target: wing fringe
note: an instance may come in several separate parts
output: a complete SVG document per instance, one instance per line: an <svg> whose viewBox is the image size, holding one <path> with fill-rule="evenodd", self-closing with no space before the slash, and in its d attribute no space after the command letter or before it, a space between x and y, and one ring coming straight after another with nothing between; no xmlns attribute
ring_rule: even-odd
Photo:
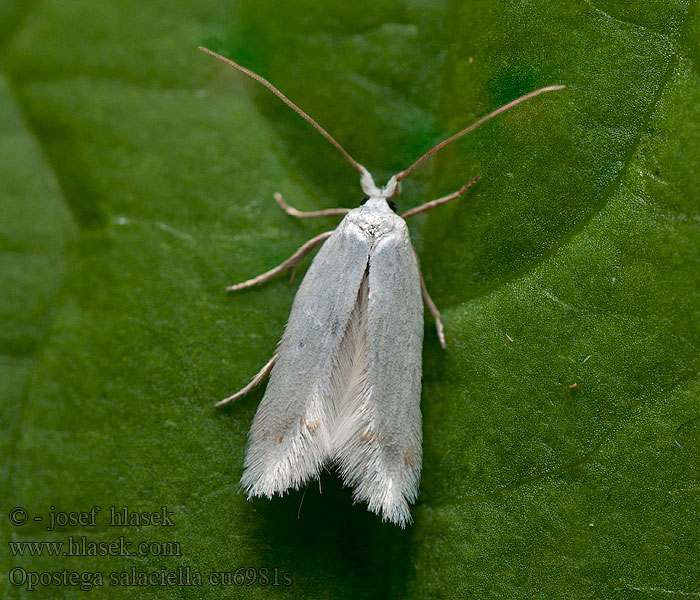
<svg viewBox="0 0 700 600"><path fill-rule="evenodd" d="M411 522L409 503L415 501L417 493L405 495L404 489L417 489L417 483L406 486L405 481L399 484L386 474L392 470L386 465L382 445L382 424L378 422L376 411L372 401L372 387L367 338L369 295L369 283L367 273L360 286L356 303L351 314L347 329L340 347L331 379L331 399L337 413L331 429L330 458L336 464L345 484L353 488L353 496L356 501L366 501L369 510L402 527Z"/></svg>

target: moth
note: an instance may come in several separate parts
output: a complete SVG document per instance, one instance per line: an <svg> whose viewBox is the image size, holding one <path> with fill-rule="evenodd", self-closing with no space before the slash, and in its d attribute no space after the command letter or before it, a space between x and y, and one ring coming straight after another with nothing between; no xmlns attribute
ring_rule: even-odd
<svg viewBox="0 0 700 600"><path fill-rule="evenodd" d="M226 288L235 291L257 285L296 265L307 254L322 243L295 296L287 326L275 354L246 387L217 403L217 407L239 398L269 377L267 387L251 426L241 482L249 498L259 496L273 497L301 487L327 466L336 466L345 484L352 488L355 501L365 501L369 510L402 527L411 522L409 505L417 500L422 460L421 388L423 328L423 302L433 316L441 346L447 347L439 311L428 294L410 238L405 219L460 197L480 178L476 177L455 192L398 215L393 200L400 192L402 180L434 153L504 111L541 93L564 88L560 85L541 88L504 105L434 147L406 169L390 178L384 187L378 187L370 174L320 125L264 78L209 49L200 48L264 85L321 133L360 174L360 186L366 197L358 208L301 212L288 205L278 193L274 199L287 214L298 218L345 216L335 229L318 235L301 246L287 261L259 276Z"/></svg>

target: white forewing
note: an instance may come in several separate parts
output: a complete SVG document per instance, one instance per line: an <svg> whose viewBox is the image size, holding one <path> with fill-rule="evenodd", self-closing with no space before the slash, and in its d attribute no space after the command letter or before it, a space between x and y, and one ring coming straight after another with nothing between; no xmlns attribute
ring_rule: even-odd
<svg viewBox="0 0 700 600"><path fill-rule="evenodd" d="M250 496L281 494L315 476L326 463L336 462L345 482L353 487L355 500L367 501L369 509L402 526L411 520L408 505L417 495L422 456L420 399L423 314L419 272L405 222L390 210L385 200L372 198L366 205L349 213L319 251L297 293L266 391L252 424L242 483Z"/></svg>
<svg viewBox="0 0 700 600"><path fill-rule="evenodd" d="M242 483L250 496L282 494L290 488L297 488L309 478L318 474L329 453L330 434L329 428L336 411L329 401L330 380L334 362L367 265L370 242L347 216L319 250L297 292L286 328L276 353L277 359L271 372L266 391L256 413L250 430Z"/></svg>
<svg viewBox="0 0 700 600"><path fill-rule="evenodd" d="M356 368L345 384L346 392L340 405L333 432L333 453L345 482L354 488L354 499L368 502L369 509L402 526L410 521L409 505L417 498L422 458L422 434L420 404L423 328L423 308L418 267L405 224L401 218L390 214L396 228L377 239L370 252L367 274L355 310L358 333L354 336L355 354L361 358L362 370ZM342 347L353 345L347 336Z"/></svg>

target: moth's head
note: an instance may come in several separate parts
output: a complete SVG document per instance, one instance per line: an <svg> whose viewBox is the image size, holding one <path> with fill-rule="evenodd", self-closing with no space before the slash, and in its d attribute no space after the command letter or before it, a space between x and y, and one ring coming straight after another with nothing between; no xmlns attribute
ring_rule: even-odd
<svg viewBox="0 0 700 600"><path fill-rule="evenodd" d="M362 166L361 177L360 181L361 187L366 196L360 204L365 204L371 198L384 199L389 207L395 212L398 210L392 199L400 194L401 190L401 185L396 176L392 176L389 180L386 185L380 188L375 183L371 174Z"/></svg>

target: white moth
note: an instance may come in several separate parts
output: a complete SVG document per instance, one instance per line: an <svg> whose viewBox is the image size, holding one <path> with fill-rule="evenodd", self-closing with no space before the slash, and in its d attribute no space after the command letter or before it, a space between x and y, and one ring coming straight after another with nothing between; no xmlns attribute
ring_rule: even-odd
<svg viewBox="0 0 700 600"><path fill-rule="evenodd" d="M339 226L310 240L281 265L253 279L226 288L231 292L258 284L297 264L302 257L323 242L296 294L287 326L274 356L244 389L221 401L216 406L238 399L269 376L270 380L251 427L241 483L249 497L281 495L317 477L324 466L335 465L357 501L366 501L369 510L402 527L411 521L409 505L417 499L422 459L422 431L420 410L424 300L434 317L441 346L446 347L441 318L425 287L404 219L457 198L478 180L478 176L456 192L397 216L390 199L399 194L401 180L433 153L499 113L538 94L565 86L553 86L536 90L496 110L433 148L407 169L392 177L384 187L378 187L369 172L349 155L322 127L262 77L207 49L200 48L262 83L318 130L361 174L360 185L367 198L358 209L336 209L303 213L287 205L278 193L274 197L285 212L299 218L336 215L345 215Z"/></svg>

